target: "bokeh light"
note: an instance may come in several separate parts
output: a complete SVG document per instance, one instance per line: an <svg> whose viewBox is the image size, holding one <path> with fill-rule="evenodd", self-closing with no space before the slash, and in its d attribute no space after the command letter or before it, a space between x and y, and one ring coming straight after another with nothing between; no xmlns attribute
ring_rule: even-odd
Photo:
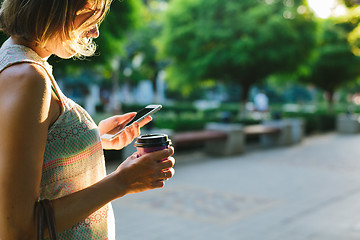
<svg viewBox="0 0 360 240"><path fill-rule="evenodd" d="M343 4L339 4L337 0L325 0L327 1L321 0L308 0L308 4L310 8L314 13L317 17L324 19L328 18L331 16L340 16L346 13L346 8Z"/></svg>

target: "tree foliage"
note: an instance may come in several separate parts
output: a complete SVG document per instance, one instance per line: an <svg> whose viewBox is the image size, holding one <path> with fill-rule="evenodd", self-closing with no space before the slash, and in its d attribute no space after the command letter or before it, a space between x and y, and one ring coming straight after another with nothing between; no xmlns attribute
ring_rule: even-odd
<svg viewBox="0 0 360 240"><path fill-rule="evenodd" d="M310 72L306 75L301 77L302 81L313 84L317 87L327 92L329 104L329 112L333 112L333 96L336 90L350 81L356 80L360 73L359 63L360 65L360 57L355 56L348 41L348 35L352 28L351 24L347 23L337 23L332 20L328 20L323 22L320 29L322 30L319 36L319 41L313 58L309 64L309 68Z"/></svg>
<svg viewBox="0 0 360 240"><path fill-rule="evenodd" d="M306 7L302 6L298 12L300 1L279 1L229 0L225 1L217 0L173 0L166 15L164 33L162 37L164 45L162 52L171 58L171 66L168 70L168 78L176 87L193 85L205 80L212 79L240 83L243 89L243 101L247 100L249 87L262 80L268 75L279 72L293 71L303 61L307 58L315 42L314 35L315 26L308 15Z"/></svg>
<svg viewBox="0 0 360 240"><path fill-rule="evenodd" d="M160 15L158 3L157 1L146 1L146 6L143 12L142 17L144 20L140 27L128 34L126 38L126 45L125 43L127 65L128 69L131 69L131 78L133 82L138 82L145 79L152 81L154 90L156 92L156 78L163 65L161 61L157 59L157 54L158 50L155 41L161 32L162 28L162 24L159 18Z"/></svg>
<svg viewBox="0 0 360 240"><path fill-rule="evenodd" d="M132 0L120 1L117 0L112 3L111 9L108 15L105 20L102 24L100 30L100 36L96 41L98 45L98 49L99 55L94 58L97 62L102 64L106 63L111 64L112 59L116 56L124 54L124 43L126 35L129 31L137 27L141 24L141 13L143 6L141 5L141 1L136 0Z"/></svg>
<svg viewBox="0 0 360 240"><path fill-rule="evenodd" d="M358 0L344 0L344 4L348 7L350 8L356 6L358 6L360 3L360 1Z"/></svg>
<svg viewBox="0 0 360 240"><path fill-rule="evenodd" d="M160 25L154 23L150 23L135 31L130 35L129 35L126 47L128 54L129 59L134 60L134 58L139 57L141 58L141 62L139 66L133 67L134 76L131 76L137 81L145 79L155 80L156 76L159 69L159 64L156 57L157 53L157 49L154 43L154 39L157 37L160 32Z"/></svg>

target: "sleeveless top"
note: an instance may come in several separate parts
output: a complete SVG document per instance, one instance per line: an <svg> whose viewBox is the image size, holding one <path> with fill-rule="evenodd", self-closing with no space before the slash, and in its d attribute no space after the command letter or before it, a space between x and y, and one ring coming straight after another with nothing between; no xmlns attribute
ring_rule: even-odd
<svg viewBox="0 0 360 240"><path fill-rule="evenodd" d="M56 199L81 190L101 180L106 174L104 157L99 132L97 126L85 110L80 106L63 94L56 83L52 74L52 67L35 52L31 49L20 45L11 45L6 41L0 50L0 73L7 67L17 63L27 62L39 65L46 71L50 79L52 87L60 101L62 110L61 114L52 126L48 130L46 146L43 159L42 172L40 191L40 199ZM115 226L113 212L110 203L95 212L79 223L59 234L59 239L69 240L78 239L102 239L115 239Z"/></svg>

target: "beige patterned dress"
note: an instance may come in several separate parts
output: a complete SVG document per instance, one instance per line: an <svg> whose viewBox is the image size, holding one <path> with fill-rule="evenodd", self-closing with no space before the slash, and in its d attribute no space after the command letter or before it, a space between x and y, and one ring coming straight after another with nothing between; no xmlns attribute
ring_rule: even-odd
<svg viewBox="0 0 360 240"><path fill-rule="evenodd" d="M31 49L20 45L11 45L6 41L0 50L0 72L9 66L17 63L26 62L38 64L44 68L49 76L54 90L61 102L62 112L60 116L52 126L48 130L47 142L43 160L40 194L40 198L56 199L83 189L99 181L106 175L103 151L97 126L85 110L80 106L63 94L57 85L52 74L52 68L46 61L41 58ZM113 212L110 203L92 214L82 221L70 228L59 234L59 239L73 240L74 239L115 239L115 228Z"/></svg>

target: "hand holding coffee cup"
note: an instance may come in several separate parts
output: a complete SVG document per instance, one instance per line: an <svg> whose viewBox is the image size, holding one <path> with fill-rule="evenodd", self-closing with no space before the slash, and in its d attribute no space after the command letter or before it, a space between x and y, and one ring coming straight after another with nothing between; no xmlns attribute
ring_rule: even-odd
<svg viewBox="0 0 360 240"><path fill-rule="evenodd" d="M146 148L139 147L139 154L137 151L120 164L118 168L108 177L114 181L113 189L118 194L116 198L129 194L141 192L157 188L162 188L165 184L165 180L170 178L174 175L174 171L173 167L175 163L175 160L172 156L174 152L173 147L169 144L167 147L163 146L158 150L153 146ZM154 152L145 152L151 150Z"/></svg>
<svg viewBox="0 0 360 240"><path fill-rule="evenodd" d="M168 135L164 134L146 134L138 137L135 143L135 147L137 148L137 152L138 156L139 157L145 154L165 149L168 149L172 144L171 140L169 139ZM171 167L172 168L162 170L163 176L163 181L167 180L173 176L174 172L173 168ZM165 161L168 159L164 159L161 161Z"/></svg>

